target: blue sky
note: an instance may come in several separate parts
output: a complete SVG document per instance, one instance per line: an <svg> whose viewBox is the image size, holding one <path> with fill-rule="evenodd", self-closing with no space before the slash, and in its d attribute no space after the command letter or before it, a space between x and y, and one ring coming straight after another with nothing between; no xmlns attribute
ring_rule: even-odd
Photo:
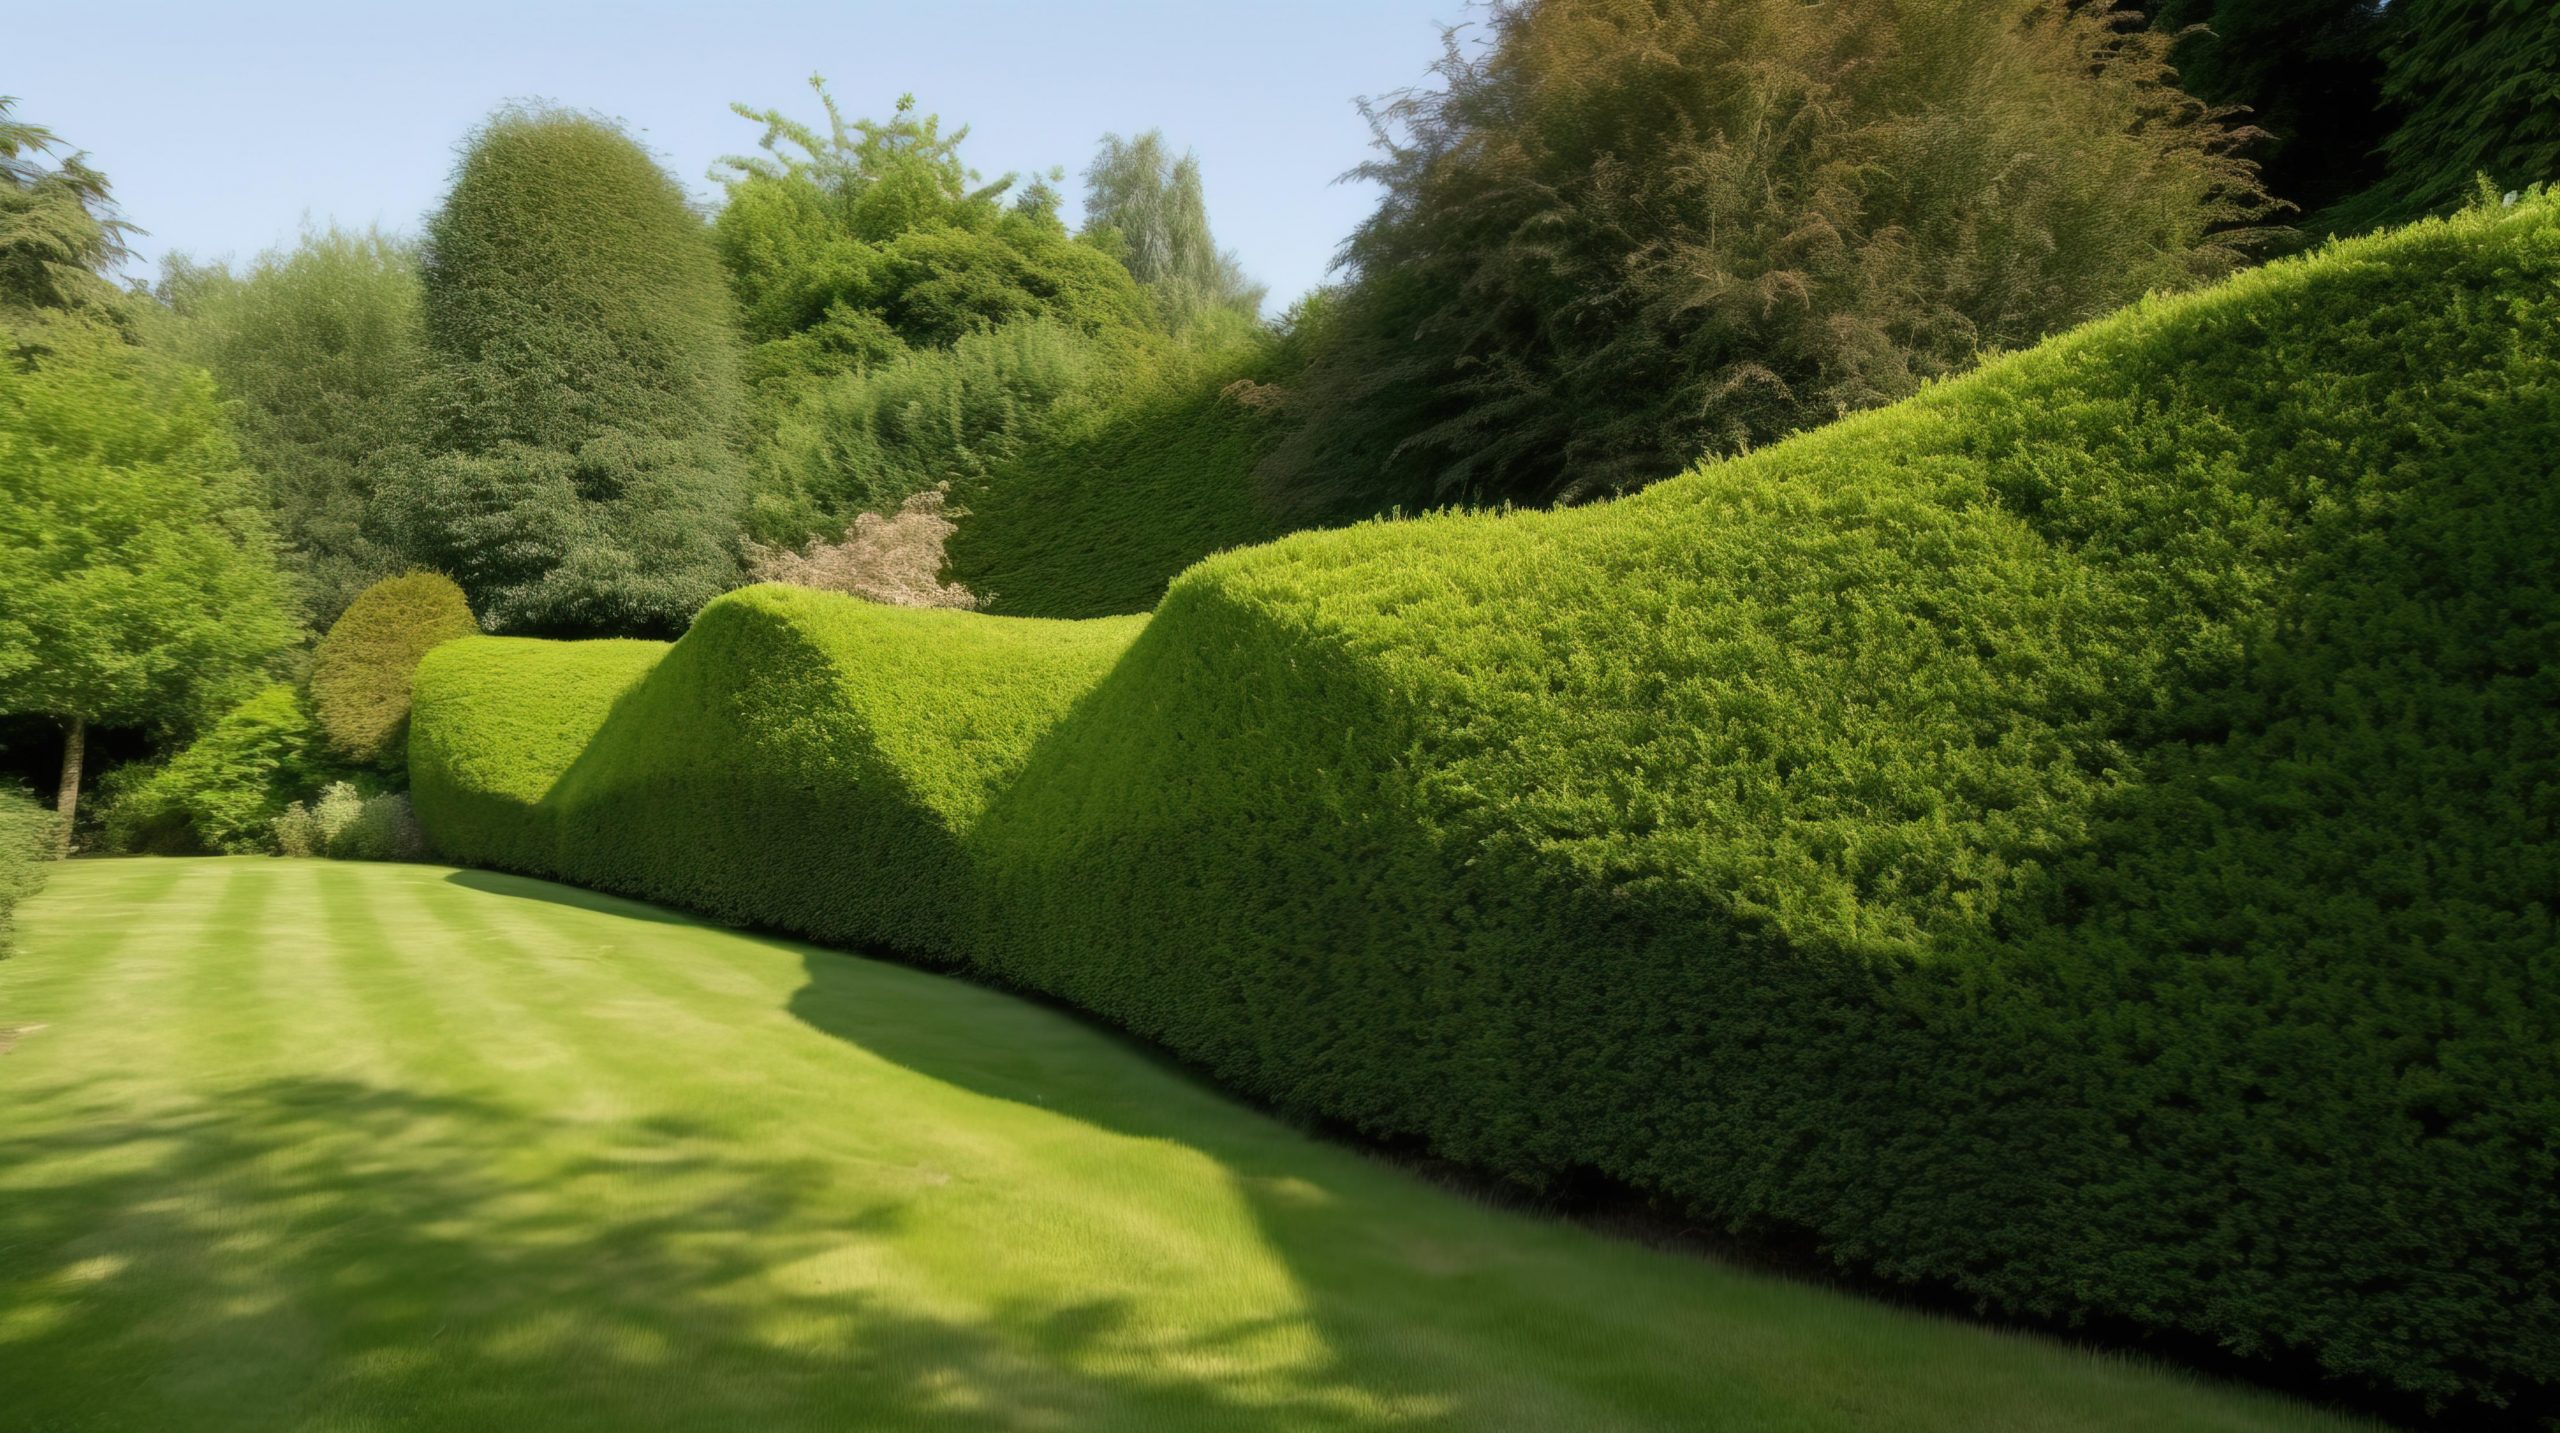
<svg viewBox="0 0 2560 1433"><path fill-rule="evenodd" d="M727 110L732 99L815 114L803 82L819 71L851 114L885 113L900 93L972 129L966 156L985 173L1069 168L1069 220L1078 214L1079 172L1101 134L1157 128L1200 155L1215 228L1280 304L1321 281L1337 244L1373 203L1371 190L1333 181L1367 154L1367 132L1351 101L1421 82L1439 50L1439 26L1469 18L1465 0L1293 0L1289 3L974 0L573 3L567 0L376 5L344 3L100 3L14 6L0 92L20 95L20 117L50 127L106 170L129 217L152 232L135 246L152 268L165 251L238 259L293 237L305 219L412 229L441 194L462 132L502 100L539 97L624 118L697 196L714 194L706 173L718 156L751 148L757 129Z"/></svg>

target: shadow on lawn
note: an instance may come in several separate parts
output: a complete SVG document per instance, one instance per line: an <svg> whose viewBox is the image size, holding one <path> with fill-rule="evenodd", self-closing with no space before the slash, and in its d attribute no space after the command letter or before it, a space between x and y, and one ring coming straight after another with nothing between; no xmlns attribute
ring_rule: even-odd
<svg viewBox="0 0 2560 1433"><path fill-rule="evenodd" d="M0 1196L0 1404L14 1433L110 1427L277 1428L298 1426L595 1429L1201 1426L1261 1429L1343 1426L1323 1397L1240 1407L1207 1382L1073 1372L1125 1317L1119 1303L1010 1307L955 1320L920 1315L838 1287L776 1292L774 1271L885 1239L903 1219L896 1201L849 1211L820 1161L742 1154L738 1142L661 1117L599 1131L480 1099L421 1095L350 1079L292 1078L247 1085L138 1118L126 1101L64 1085L13 1090L22 1135L0 1137L0 1168L63 1172Z"/></svg>

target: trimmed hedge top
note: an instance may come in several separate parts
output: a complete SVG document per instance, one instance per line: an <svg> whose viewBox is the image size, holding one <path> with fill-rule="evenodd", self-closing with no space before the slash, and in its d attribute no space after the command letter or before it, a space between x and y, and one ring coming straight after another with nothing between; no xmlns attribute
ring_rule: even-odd
<svg viewBox="0 0 2560 1433"><path fill-rule="evenodd" d="M531 703L576 683L587 649L462 643L421 671L419 803L434 840L461 859L496 861L845 941L877 942L1054 993L1165 1044L1248 1092L1541 1184L1592 1170L1738 1228L1810 1230L1842 1261L2037 1317L2129 1320L2426 1397L2540 1406L2560 1387L2560 938L2560 675L2560 203L2539 199L2325 249L2189 297L2150 302L1904 403L1672 481L1629 501L1555 513L1436 517L1291 538L1195 566L1146 624L1019 624L753 591L723 600L608 714L593 695L559 726L557 779L498 793L477 772Z"/></svg>
<svg viewBox="0 0 2560 1433"><path fill-rule="evenodd" d="M375 583L359 594L316 646L311 683L313 713L333 749L349 760L371 764L397 759L403 749L411 703L411 683L418 661L436 645L480 631L461 589L448 578L432 572L416 572Z"/></svg>

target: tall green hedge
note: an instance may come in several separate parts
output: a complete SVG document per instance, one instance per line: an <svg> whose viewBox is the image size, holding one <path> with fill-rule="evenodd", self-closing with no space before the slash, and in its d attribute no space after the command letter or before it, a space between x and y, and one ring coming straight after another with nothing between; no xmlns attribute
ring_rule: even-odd
<svg viewBox="0 0 2560 1433"><path fill-rule="evenodd" d="M2560 203L2540 199L2327 249L2180 299L2155 300L1912 399L1600 507L1364 525L1223 555L1190 570L1143 625L1016 622L756 589L720 600L672 650L463 641L424 663L411 754L421 817L446 852L969 966L1067 999L1177 1050L1242 1090L1540 1184L1591 1170L1745 1231L1807 1231L1843 1262L2053 1320L2096 1316L2317 1362L2341 1379L2450 1400L2549 1402L2560 1372L2560 938L2560 543Z"/></svg>
<svg viewBox="0 0 2560 1433"><path fill-rule="evenodd" d="M0 786L0 956L10 948L15 907L43 885L49 863L59 855L60 826L57 816L19 788Z"/></svg>

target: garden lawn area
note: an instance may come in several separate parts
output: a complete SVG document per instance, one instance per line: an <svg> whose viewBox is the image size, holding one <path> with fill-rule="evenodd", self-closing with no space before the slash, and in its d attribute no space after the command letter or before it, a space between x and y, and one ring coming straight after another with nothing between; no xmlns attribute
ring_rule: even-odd
<svg viewBox="0 0 2560 1433"><path fill-rule="evenodd" d="M1237 1428L2290 1429L2351 1425L2272 1395L2204 1382L2144 1362L1926 1316L1497 1208L1253 1113L1075 1017L975 985L528 879L435 867L252 859L72 862L22 911L17 953L0 963L0 1420L17 1433L75 1429Z"/></svg>

